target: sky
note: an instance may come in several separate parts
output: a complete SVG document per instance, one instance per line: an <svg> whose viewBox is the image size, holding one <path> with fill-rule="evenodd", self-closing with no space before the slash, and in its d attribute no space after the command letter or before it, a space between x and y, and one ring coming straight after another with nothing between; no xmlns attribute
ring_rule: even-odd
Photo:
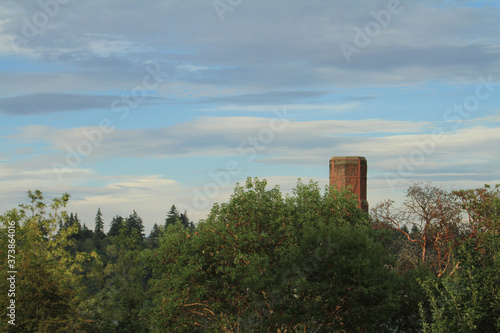
<svg viewBox="0 0 500 333"><path fill-rule="evenodd" d="M388 199L401 203L409 184L423 180L450 190L500 183L500 46L499 1L437 1L215 0L184 1L162 0L47 0L33 1L1 0L0 11L0 214L27 201L26 191L40 189L49 200L66 192L72 195L66 210L77 213L83 223L93 229L95 214L100 207L108 229L113 215L129 216L135 208L148 231L154 223L162 224L172 204L196 222L206 216L215 202L227 202L237 183L243 184L248 176L267 179L269 188L277 185L288 194L298 182L316 181L323 188L327 185L329 161L332 156L365 156L368 162L368 199L371 208Z"/></svg>

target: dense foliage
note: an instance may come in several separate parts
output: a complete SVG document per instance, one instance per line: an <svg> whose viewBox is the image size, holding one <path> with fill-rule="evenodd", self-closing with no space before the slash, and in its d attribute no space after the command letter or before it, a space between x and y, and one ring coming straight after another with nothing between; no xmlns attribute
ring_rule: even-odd
<svg viewBox="0 0 500 333"><path fill-rule="evenodd" d="M265 180L249 179L243 186L237 186L229 202L215 205L206 219L195 224L173 205L166 212L165 220L155 224L147 237L140 215L135 210L127 217L113 216L106 233L104 215L98 206L93 229L80 221L77 214L63 211L70 197L67 193L47 204L41 191L28 191L28 202L0 216L0 245L2 277L0 284L2 290L0 331L5 332L500 332L499 263L500 191L498 186L449 192L426 184L412 184L402 207L394 207L391 201L379 204L368 215L357 208L357 199L347 190L339 192L327 187L323 192L314 181L307 184L299 182L291 194L285 196L278 187L267 189ZM15 326L8 323L9 305L8 250L13 238L6 230L15 223L16 309Z"/></svg>
<svg viewBox="0 0 500 333"><path fill-rule="evenodd" d="M168 228L159 248L153 252L150 260L155 277L152 281L152 290L154 297L154 321L158 327L164 327L172 331L192 332L196 327L215 332L245 332L267 327L269 331L281 331L305 330L330 332L337 330L359 331L363 328L373 328L380 324L382 316L389 308L391 273L383 267L386 262L383 247L375 242L366 216L356 206L358 201L346 192L321 194L316 184L303 185L299 183L293 195L284 197L278 188L266 191L264 181L249 181L245 187L238 186L229 203L214 206L208 218L191 231L180 226Z"/></svg>

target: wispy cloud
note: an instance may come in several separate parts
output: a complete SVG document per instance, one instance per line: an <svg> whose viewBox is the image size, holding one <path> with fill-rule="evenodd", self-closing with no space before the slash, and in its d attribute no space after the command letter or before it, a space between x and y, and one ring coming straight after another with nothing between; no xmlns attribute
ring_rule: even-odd
<svg viewBox="0 0 500 333"><path fill-rule="evenodd" d="M285 103L293 103L299 101L310 99L313 99L335 93L334 91L310 91L302 90L300 91L274 91L262 93L246 94L230 96L213 97L199 100L197 103L202 104L212 103L223 104L248 105L281 105Z"/></svg>
<svg viewBox="0 0 500 333"><path fill-rule="evenodd" d="M0 98L0 113L12 115L36 115L67 111L79 111L84 110L110 108L114 100L120 100L120 96L89 95L77 94L54 94L33 94L21 96ZM156 103L165 102L167 99L152 97L141 97L142 101L145 105Z"/></svg>
<svg viewBox="0 0 500 333"><path fill-rule="evenodd" d="M322 111L330 113L342 112L355 110L355 109L359 108L358 104L353 102L347 103L340 103L338 104L328 103L306 104L302 103L286 104L286 109L290 111L305 112L318 111ZM223 111L232 111L236 112L240 111L253 112L266 112L268 113L277 108L277 105L272 104L268 105L241 105L235 104L233 105L219 105L212 107L208 107L198 108L198 110L203 111L210 111L214 112Z"/></svg>
<svg viewBox="0 0 500 333"><path fill-rule="evenodd" d="M169 157L185 155L196 156L215 154L219 156L229 156L237 154L236 148L249 137L254 136L263 128L268 127L272 118L256 117L202 117L195 120L162 128L152 129L118 129L107 135L103 141L88 158L88 160L128 156L133 157ZM408 133L422 131L429 125L425 122L393 121L377 119L360 120L287 121L286 129L277 135L270 145L269 149L282 147L297 150L338 145L342 142L358 142L370 137L370 134L378 136L382 134ZM75 148L81 140L88 140L84 132L93 132L98 128L86 127L67 129L55 129L49 126L24 126L20 132L9 137L23 141L43 141L49 143L52 150L65 151L68 146ZM393 143L402 144L400 139L395 137ZM387 144L381 144L380 149L387 150ZM348 140L343 136L349 136Z"/></svg>

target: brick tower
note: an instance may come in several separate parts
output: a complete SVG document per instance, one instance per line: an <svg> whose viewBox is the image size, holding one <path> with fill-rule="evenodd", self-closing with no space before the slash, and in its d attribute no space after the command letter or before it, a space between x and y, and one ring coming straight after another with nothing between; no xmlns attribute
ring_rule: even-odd
<svg viewBox="0 0 500 333"><path fill-rule="evenodd" d="M356 156L338 156L330 158L329 179L330 185L334 186L339 190L348 186L352 186L352 192L358 196L359 200L358 207L368 213L367 190L367 162L364 157Z"/></svg>

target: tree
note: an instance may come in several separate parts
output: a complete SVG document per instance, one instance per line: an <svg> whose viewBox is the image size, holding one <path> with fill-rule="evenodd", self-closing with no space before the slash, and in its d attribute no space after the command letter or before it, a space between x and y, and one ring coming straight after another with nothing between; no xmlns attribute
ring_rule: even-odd
<svg viewBox="0 0 500 333"><path fill-rule="evenodd" d="M453 260L454 266L453 273L438 280L428 278L421 281L431 305L430 317L422 314L424 333L437 333L452 332L465 333L500 332L500 294L498 290L500 283L500 263L498 259L500 255L500 243L494 235L488 235L480 240L471 238L461 244Z"/></svg>
<svg viewBox="0 0 500 333"><path fill-rule="evenodd" d="M193 228L194 226L193 221L192 223L189 219L186 211L183 212L185 213L181 213L179 219L182 225L186 228Z"/></svg>
<svg viewBox="0 0 500 333"><path fill-rule="evenodd" d="M84 224L80 231L80 240L81 242L85 242L87 239L91 239L94 238L94 234L92 230L87 227L85 223Z"/></svg>
<svg viewBox="0 0 500 333"><path fill-rule="evenodd" d="M69 216L68 215L64 224L64 227L67 228L73 226L75 223L75 218L73 212L71 212Z"/></svg>
<svg viewBox="0 0 500 333"><path fill-rule="evenodd" d="M160 235L160 229L156 223L153 226L153 227L148 238L151 241L157 241Z"/></svg>
<svg viewBox="0 0 500 333"><path fill-rule="evenodd" d="M128 230L128 225L133 224L132 219L136 219L136 214L131 214L132 218L127 218L120 229L118 235L106 238L108 244L103 255L106 259L95 280L97 287L95 291L80 304L80 311L93 324L86 327L89 331L108 332L128 332L132 333L148 331L148 326L143 314L143 307L146 300L146 291L148 275L146 267L141 257L142 243L138 241L138 230L132 227ZM119 218L117 218L114 225L118 224Z"/></svg>
<svg viewBox="0 0 500 333"><path fill-rule="evenodd" d="M45 214L45 209L47 206L44 201L44 197L41 191L37 189L34 192L30 190L27 191L28 198L30 199L30 204L19 204L21 214L25 215L28 209L31 213L31 217L34 218Z"/></svg>
<svg viewBox="0 0 500 333"><path fill-rule="evenodd" d="M142 219L139 216L135 210L134 210L132 214L125 220L123 227L126 233L137 241L141 246L143 245L144 237L144 227Z"/></svg>
<svg viewBox="0 0 500 333"><path fill-rule="evenodd" d="M151 251L148 257L156 277L151 285L154 308L152 319L157 331L193 332L200 328L208 332L285 331L289 332L316 331L320 332L373 330L382 332L387 329L387 317L393 306L389 297L394 275L384 267L388 258L382 246L376 243L365 213L357 208L357 198L348 191L339 192L328 187L322 195L316 182L305 185L299 182L292 196L283 196L278 187L266 191L266 181L248 179L245 187L237 186L229 202L213 207L207 219L200 222L195 230L185 228L179 224L170 225L161 237L159 249Z"/></svg>
<svg viewBox="0 0 500 333"><path fill-rule="evenodd" d="M425 278L420 281L426 292L431 307L428 316L422 311L421 316L425 333L457 332L500 332L500 294L498 290L500 283L500 243L499 239L500 223L500 195L499 184L492 188L487 185L483 188L457 191L452 192L460 200L467 217L467 222L465 231L467 236L452 253L450 260L453 271L440 279Z"/></svg>
<svg viewBox="0 0 500 333"><path fill-rule="evenodd" d="M108 236L114 237L112 236L118 236L120 233L120 231L123 226L123 217L117 215L117 216L112 219L109 231L108 232Z"/></svg>
<svg viewBox="0 0 500 333"><path fill-rule="evenodd" d="M20 204L20 210L12 209L0 217L2 227L15 224L15 263L17 272L15 296L16 308L16 330L24 332L54 332L79 331L81 321L77 314L76 307L84 296L81 271L83 263L97 259L96 253L73 253L67 250L76 242L73 236L78 233L77 222L63 229L58 229L68 217L67 212L59 210L66 206L70 196L66 193L59 198L53 199L51 204L47 205L41 192L37 190L34 192L28 191L28 196L31 201L30 205ZM7 297L1 297L1 314L6 319ZM2 232L0 238L0 245L2 249L7 249L6 233ZM0 267L3 272L7 272L7 260L1 260ZM0 322L1 331L8 331L7 320ZM3 290L8 290L6 278L2 278L0 285Z"/></svg>
<svg viewBox="0 0 500 333"><path fill-rule="evenodd" d="M168 213L167 212L167 216L165 219L165 228L166 228L171 225L176 224L180 219L180 215L175 205L172 205L172 206Z"/></svg>
<svg viewBox="0 0 500 333"><path fill-rule="evenodd" d="M188 215L186 211L183 212L185 213L179 213L175 205L172 205L171 209L169 211L165 220L165 228L166 228L171 225L173 225L180 222L185 228L193 228L194 226L193 222L189 220Z"/></svg>
<svg viewBox="0 0 500 333"><path fill-rule="evenodd" d="M499 236L500 226L500 185L496 184L492 189L490 185L485 185L484 188L454 191L453 194L460 200L462 207L465 211L468 219L467 232L469 233L469 237L474 237L477 235L487 235L491 234Z"/></svg>
<svg viewBox="0 0 500 333"><path fill-rule="evenodd" d="M103 214L102 215L101 211L99 207L95 218L95 236L100 239L104 238L105 237L104 228L104 222L102 218Z"/></svg>
<svg viewBox="0 0 500 333"><path fill-rule="evenodd" d="M411 245L408 252L401 253L406 260L414 262L416 268L419 262L428 264L439 277L451 269L449 262L451 250L457 247L463 238L462 229L462 218L460 205L455 196L451 193L427 184L416 183L409 187L402 208L394 209L391 200L385 201L374 208L371 215L378 227L388 228L400 232L410 243L418 245L420 249L418 257L407 257L413 251ZM411 225L411 232L407 231Z"/></svg>

